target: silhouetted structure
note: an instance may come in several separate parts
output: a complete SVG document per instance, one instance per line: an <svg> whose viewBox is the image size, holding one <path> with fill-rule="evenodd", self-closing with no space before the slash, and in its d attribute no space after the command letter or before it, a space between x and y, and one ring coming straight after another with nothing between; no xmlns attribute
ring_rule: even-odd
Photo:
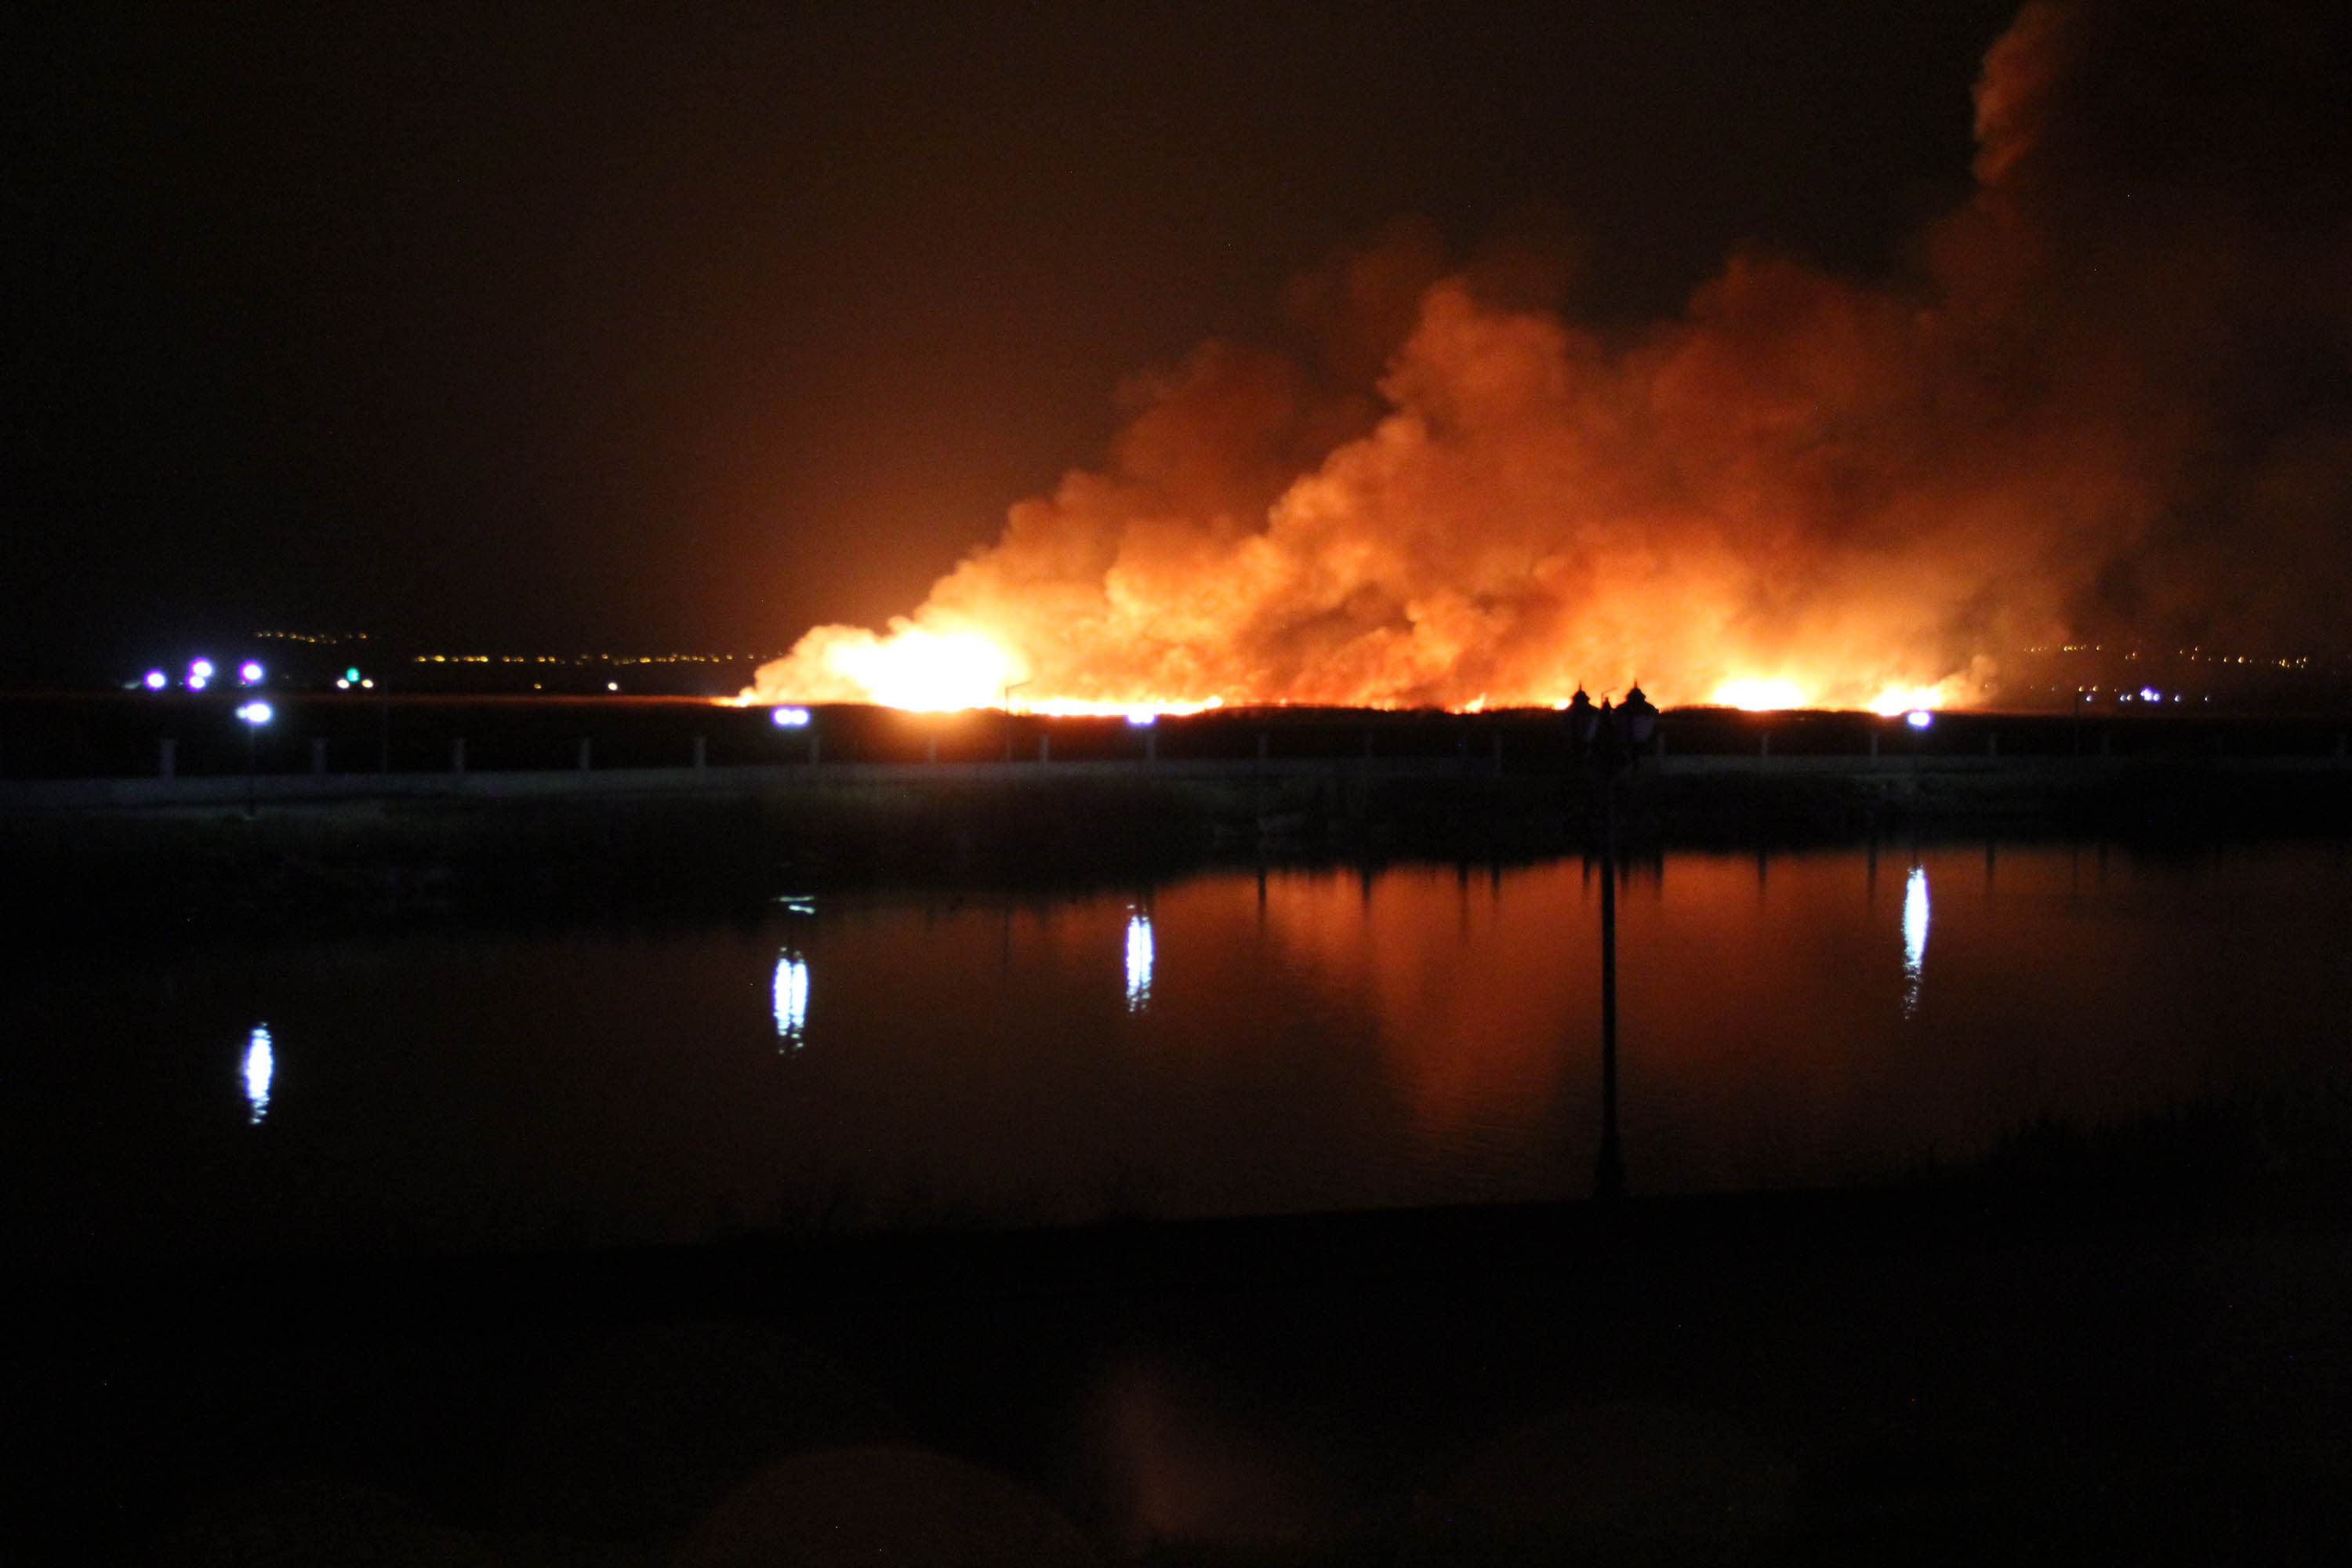
<svg viewBox="0 0 2352 1568"><path fill-rule="evenodd" d="M1595 1197L1612 1200L1625 1194L1625 1180L1618 1117L1616 952L1616 845L1617 788L1620 779L1637 766L1641 749L1654 738L1658 712L1637 686L1629 690L1623 706L1613 708L1606 699L1596 709L1580 687L1569 708L1571 742L1579 765L1597 794L1601 867L1601 1141L1596 1167Z"/></svg>

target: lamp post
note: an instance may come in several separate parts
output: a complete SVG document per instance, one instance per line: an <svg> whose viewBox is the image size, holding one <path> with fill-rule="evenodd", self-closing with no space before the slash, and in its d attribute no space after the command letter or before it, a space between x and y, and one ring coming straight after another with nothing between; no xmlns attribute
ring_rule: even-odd
<svg viewBox="0 0 2352 1568"><path fill-rule="evenodd" d="M1625 1195L1625 1179L1618 1113L1616 953L1616 795L1619 780L1638 766L1641 751L1654 736L1657 710L1637 686L1628 691L1624 704L1613 710L1605 700L1596 710L1580 689L1570 709L1571 742L1600 796L1601 872L1601 1135L1594 1182L1595 1198L1613 1201Z"/></svg>
<svg viewBox="0 0 2352 1568"><path fill-rule="evenodd" d="M1003 689L1003 710L1004 716L1004 760L1009 763L1013 759L1013 737L1012 720L1011 698L1013 692L1032 683L1029 679L1004 683Z"/></svg>

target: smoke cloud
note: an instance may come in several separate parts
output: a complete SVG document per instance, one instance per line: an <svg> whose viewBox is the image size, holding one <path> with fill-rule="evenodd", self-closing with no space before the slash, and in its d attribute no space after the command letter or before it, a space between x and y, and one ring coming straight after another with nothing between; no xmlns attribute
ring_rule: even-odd
<svg viewBox="0 0 2352 1568"><path fill-rule="evenodd" d="M1102 703L1279 702L1464 706L1549 703L1641 682L1666 703L1714 700L1733 682L1772 682L1811 704L1998 700L2003 661L2021 648L2074 639L2325 650L2342 647L2352 555L2352 210L2344 25L2295 8L2034 3L1988 53L1976 90L1974 191L1913 240L1899 277L1863 282L1758 250L1734 254L1675 319L1628 331L1585 324L1544 302L1548 269L1522 247L1457 264L1411 226L1300 280L1288 303L1321 353L1292 357L1214 342L1127 391L1135 413L1103 466L1012 508L1003 537L967 558L887 633L820 626L757 679L760 700L988 703L1014 680L1030 699Z"/></svg>

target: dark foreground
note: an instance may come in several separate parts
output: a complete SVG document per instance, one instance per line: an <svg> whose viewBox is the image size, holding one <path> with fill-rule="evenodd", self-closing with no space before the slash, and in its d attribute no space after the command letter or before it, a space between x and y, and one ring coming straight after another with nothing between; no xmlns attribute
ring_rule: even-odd
<svg viewBox="0 0 2352 1568"><path fill-rule="evenodd" d="M599 1563L914 1562L1231 1563L2328 1562L2351 1548L2352 1236L2336 1119L2226 1108L2104 1137L2033 1129L1980 1169L1876 1192L1474 1209L868 1239L768 1238L686 1251L391 1262L270 1261L12 1280L16 1322L6 1351L10 1555L21 1562Z"/></svg>

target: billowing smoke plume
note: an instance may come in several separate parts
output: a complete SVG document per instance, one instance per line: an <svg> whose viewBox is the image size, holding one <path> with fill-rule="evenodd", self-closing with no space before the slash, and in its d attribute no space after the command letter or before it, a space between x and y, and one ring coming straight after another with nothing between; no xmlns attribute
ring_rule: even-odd
<svg viewBox="0 0 2352 1568"><path fill-rule="evenodd" d="M1641 681L1665 702L1707 701L1732 681L1777 682L1796 700L1859 705L1930 687L1949 702L1984 697L2010 650L2071 638L2278 647L2341 646L2352 561L2352 176L2344 37L2315 10L2032 4L1989 53L1976 93L1975 191L1916 240L1904 277L1864 284L1766 254L1737 254L1673 321L1607 333L1526 303L1525 268L1489 261L1451 269L1411 230L1300 283L1294 304L1329 345L1322 366L1213 343L1135 393L1140 407L1105 466L1013 507L1003 538L968 558L887 635L823 626L759 676L761 698L976 704L1024 679L1024 697L1108 702L1543 703Z"/></svg>

